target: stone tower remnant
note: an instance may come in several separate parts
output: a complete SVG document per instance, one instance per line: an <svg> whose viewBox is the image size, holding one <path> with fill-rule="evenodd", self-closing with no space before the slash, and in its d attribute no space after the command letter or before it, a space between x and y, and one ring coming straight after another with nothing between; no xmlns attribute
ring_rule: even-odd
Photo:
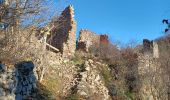
<svg viewBox="0 0 170 100"><path fill-rule="evenodd" d="M153 57L155 58L159 58L159 48L157 42L153 42Z"/></svg>
<svg viewBox="0 0 170 100"><path fill-rule="evenodd" d="M151 41L147 39L143 39L143 47L144 53L152 51L151 50Z"/></svg>
<svg viewBox="0 0 170 100"><path fill-rule="evenodd" d="M102 35L99 35L93 32L86 29L82 29L80 32L78 41L77 42L77 50L82 50L88 52L90 47L93 46L95 46L97 48L101 46L102 45L108 45L109 43L108 36L106 34Z"/></svg>
<svg viewBox="0 0 170 100"><path fill-rule="evenodd" d="M48 43L57 48L62 53L63 57L66 57L73 56L75 52L76 46L76 22L74 18L74 10L73 6L69 5L71 6L69 6L62 12L60 17L53 23L55 28L53 30L52 28L51 34L52 35L48 36Z"/></svg>
<svg viewBox="0 0 170 100"><path fill-rule="evenodd" d="M143 51L138 58L139 63L138 67L138 71L140 83L140 87L139 92L141 100L158 100L160 99L159 95L161 91L165 91L163 80L160 76L161 76L163 72L158 58L159 58L159 50L158 45L156 41L152 41L145 39L143 41ZM166 93L163 99L162 97L161 100L167 100L166 97L167 99Z"/></svg>
<svg viewBox="0 0 170 100"><path fill-rule="evenodd" d="M147 39L144 39L143 42L143 52L145 55L149 55L153 57L154 58L159 58L159 50L158 45L156 41L151 41Z"/></svg>
<svg viewBox="0 0 170 100"><path fill-rule="evenodd" d="M104 45L108 45L109 44L108 35L104 34L105 35L100 35L100 44Z"/></svg>
<svg viewBox="0 0 170 100"><path fill-rule="evenodd" d="M89 47L93 45L98 46L99 46L99 43L98 42L100 39L99 35L98 35L95 33L91 31L84 29L83 28L80 32L79 37L77 44L77 49L79 50L80 49L86 51L88 51Z"/></svg>

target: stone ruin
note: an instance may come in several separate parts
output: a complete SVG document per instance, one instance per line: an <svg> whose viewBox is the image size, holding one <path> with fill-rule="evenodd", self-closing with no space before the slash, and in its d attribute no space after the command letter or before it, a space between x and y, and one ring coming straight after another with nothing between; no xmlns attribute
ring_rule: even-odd
<svg viewBox="0 0 170 100"><path fill-rule="evenodd" d="M143 52L145 55L149 55L153 57L154 58L159 58L159 50L158 45L156 41L151 41L147 39L144 39L143 42Z"/></svg>
<svg viewBox="0 0 170 100"><path fill-rule="evenodd" d="M80 49L86 51L88 51L89 47L93 45L98 46L99 46L99 42L98 42L100 39L99 35L98 35L95 33L85 29L86 30L82 29L80 32L78 41L77 42L77 49L79 50Z"/></svg>
<svg viewBox="0 0 170 100"><path fill-rule="evenodd" d="M108 36L104 34L105 35L99 35L95 33L85 29L82 29L80 32L78 41L77 42L77 50L82 50L88 52L90 47L95 46L97 48L98 48L102 45L108 45L109 43Z"/></svg>
<svg viewBox="0 0 170 100"><path fill-rule="evenodd" d="M165 87L165 84L163 80L160 76L164 74L161 73L164 73L162 67L161 69L161 65L159 61L159 50L158 45L156 41L152 41L145 39L143 41L143 51L138 57L138 72L140 84L138 84L139 86L139 90L140 98L143 100L160 100L161 97L161 100L167 100L167 96L166 93L161 94L161 95L159 98L160 92L161 91L167 91Z"/></svg>
<svg viewBox="0 0 170 100"><path fill-rule="evenodd" d="M159 50L157 42L153 42L153 57L155 58L159 58Z"/></svg>
<svg viewBox="0 0 170 100"><path fill-rule="evenodd" d="M104 34L105 35L100 35L100 44L103 45L108 45L109 44L108 35Z"/></svg>
<svg viewBox="0 0 170 100"><path fill-rule="evenodd" d="M74 18L74 11L73 6L68 6L62 13L60 17L55 21L53 22L54 26L55 27L51 30L51 34L47 37L47 42L56 48L62 53L63 57L68 57L74 55L76 47L76 22Z"/></svg>
<svg viewBox="0 0 170 100"><path fill-rule="evenodd" d="M76 48L78 50L82 50L88 52L90 47L93 46L94 46L97 48L98 48L102 45L108 45L109 43L108 36L105 34L99 35L93 32L86 29L82 29L80 32L79 37L77 43L77 47L76 44L76 22L74 18L74 11L73 6L68 6L61 14L59 17L59 18L53 20L51 24L52 24L52 26L50 29L49 27L50 31L48 30L50 33L47 37L47 41L46 39L48 45L45 46L49 47L50 45L50 49L52 46L52 49L49 50L54 52L58 51L61 53L63 58L67 58L73 56L75 52ZM58 50L54 50L55 47ZM41 33L40 31L39 33ZM47 49L49 49L48 47Z"/></svg>
<svg viewBox="0 0 170 100"><path fill-rule="evenodd" d="M76 49L78 50L82 50L88 52L90 47L94 46L97 48L101 46L102 45L106 45L106 47L109 43L108 36L104 34L105 35L99 35L91 31L84 29L81 30L79 36L77 43L77 48L76 45L76 22L74 18L74 10L72 6L68 6L61 14L58 19L53 21L52 23L54 27L50 30L50 35L48 35L47 39L47 43L58 49L60 53L61 52L62 56L66 58L74 55ZM4 83L0 83L1 84L6 84L5 87L0 87L0 99L8 98L20 100L31 97L35 96L36 83L36 79L33 72L34 65L32 63L28 62L21 62L14 67L16 68L15 72L9 71L0 72L0 82L6 82ZM143 55L139 57L139 61L138 72L140 76L143 76L147 78L141 81L141 88L140 93L141 91L144 97L145 95L144 100L148 100L146 99L152 100L153 98L151 95L151 88L149 87L153 87L148 81L150 77L148 73L154 73L154 72L156 68L154 67L158 65L158 64L156 59L159 58L159 50L157 42L144 39L143 42ZM91 75L94 70L93 71L81 72L83 81L80 82L80 84L86 84L89 82L84 82L89 80L85 73L89 74ZM98 81L99 75L97 74L98 76L94 76L92 80L96 86L97 87L101 85L102 84ZM107 93L106 88L101 89L106 92L104 93L100 93L100 91L96 91L105 96L105 93ZM81 90L81 85L78 85L79 90L80 94L84 92L82 88L82 92ZM97 77L96 79L95 81L95 77ZM91 89L94 90L96 89Z"/></svg>

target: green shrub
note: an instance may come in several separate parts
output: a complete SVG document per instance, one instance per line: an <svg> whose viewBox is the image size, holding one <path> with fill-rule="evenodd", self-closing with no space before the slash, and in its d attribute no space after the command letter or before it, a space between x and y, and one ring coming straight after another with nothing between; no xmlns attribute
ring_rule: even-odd
<svg viewBox="0 0 170 100"><path fill-rule="evenodd" d="M65 99L68 100L87 100L85 99L84 98L77 94L71 94Z"/></svg>
<svg viewBox="0 0 170 100"><path fill-rule="evenodd" d="M72 64L79 65L83 64L85 60L84 59L83 53L82 52L78 52L78 50L75 54L75 56L70 60L74 63Z"/></svg>
<svg viewBox="0 0 170 100"><path fill-rule="evenodd" d="M134 94L131 92L127 92L125 95L127 96L128 100L134 100Z"/></svg>

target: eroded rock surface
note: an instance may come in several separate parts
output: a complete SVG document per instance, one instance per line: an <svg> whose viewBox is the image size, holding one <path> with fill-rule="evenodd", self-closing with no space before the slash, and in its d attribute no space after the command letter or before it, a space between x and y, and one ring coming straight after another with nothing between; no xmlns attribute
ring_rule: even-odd
<svg viewBox="0 0 170 100"><path fill-rule="evenodd" d="M96 100L94 99L101 100L109 100L109 92L105 85L105 84L100 74L100 71L98 69L97 62L96 64L93 60L89 59L90 60L85 61L85 63L79 67L79 69L77 74L75 78L76 80L74 81L75 85L71 88L72 90L72 94L76 94L76 93L82 97L82 98L87 99ZM100 62L100 66L104 66L101 64Z"/></svg>
<svg viewBox="0 0 170 100"><path fill-rule="evenodd" d="M15 68L11 69L7 69L2 72L0 72L0 100L20 100L31 99L36 98L36 79L34 75L33 68L34 70L34 64L31 62L21 62L17 64L16 63ZM7 67L6 65L5 67Z"/></svg>
<svg viewBox="0 0 170 100"><path fill-rule="evenodd" d="M15 100L15 91L14 93L15 87L15 82L14 77L15 75L13 71L11 70L3 70L3 72L1 68L0 77L0 100ZM6 66L2 64L0 65L3 66L5 69L6 67Z"/></svg>
<svg viewBox="0 0 170 100"><path fill-rule="evenodd" d="M80 74L82 77L80 83L79 81L78 89L78 93L81 95L88 97L91 97L100 96L95 98L98 98L98 100L108 100L109 98L108 92L109 92L105 85L105 84L102 79L98 70L97 66L96 66L97 64L92 60L88 59L90 60L86 61L84 65L85 71L80 72Z"/></svg>
<svg viewBox="0 0 170 100"><path fill-rule="evenodd" d="M16 92L15 90L16 98L15 96L16 100L31 99L36 97L36 78L33 71L34 67L34 64L31 62L22 62L20 63L19 63L15 65L16 69L15 75L16 77Z"/></svg>

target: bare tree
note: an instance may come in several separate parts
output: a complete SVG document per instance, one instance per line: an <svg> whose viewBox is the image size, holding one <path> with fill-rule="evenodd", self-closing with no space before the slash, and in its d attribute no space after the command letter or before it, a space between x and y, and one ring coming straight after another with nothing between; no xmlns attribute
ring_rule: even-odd
<svg viewBox="0 0 170 100"><path fill-rule="evenodd" d="M56 9L53 8L56 1L54 0L0 0L0 26L2 26L0 30L0 55L0 60L7 60L11 62L11 63L15 63L19 61L26 60L32 60L35 64L37 66L36 70L38 74L38 79L42 81L43 77L46 66L48 66L47 61L46 41L47 35L51 28L49 27L52 27L50 23L56 12L58 13ZM39 40L35 37L36 33L41 34L43 34L42 39L43 40ZM40 29L45 29L45 31L39 31L37 30L42 30ZM50 16L45 15L48 12ZM46 27L47 28L42 28L42 27Z"/></svg>

